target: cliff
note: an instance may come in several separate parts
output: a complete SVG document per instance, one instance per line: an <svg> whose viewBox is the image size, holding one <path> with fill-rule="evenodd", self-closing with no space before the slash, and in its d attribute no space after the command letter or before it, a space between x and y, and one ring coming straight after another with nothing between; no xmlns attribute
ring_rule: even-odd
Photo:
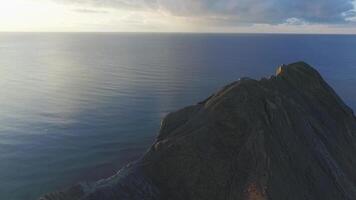
<svg viewBox="0 0 356 200"><path fill-rule="evenodd" d="M356 120L351 109L345 105L333 90L323 79L317 71L304 62L281 66L277 71L277 74L267 79L256 80L244 78L227 86L204 101L170 114L164 119L156 141L142 159L121 170L113 177L94 183L83 183L63 191L45 195L41 200L134 200L138 199L157 200L268 200L352 200L356 197Z"/></svg>

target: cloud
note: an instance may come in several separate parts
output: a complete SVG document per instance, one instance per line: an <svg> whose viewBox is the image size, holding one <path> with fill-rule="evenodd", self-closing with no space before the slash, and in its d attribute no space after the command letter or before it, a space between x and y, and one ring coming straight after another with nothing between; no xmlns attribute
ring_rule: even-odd
<svg viewBox="0 0 356 200"><path fill-rule="evenodd" d="M222 0L218 1L214 0L197 0L199 1L185 0L176 1L174 0L158 0L159 6L175 15L190 16L197 16L214 18L219 18L230 21L233 23L253 23L276 24L284 23L287 20L293 18L310 23L341 23L345 22L345 18L344 14L354 9L353 2L352 0Z"/></svg>
<svg viewBox="0 0 356 200"><path fill-rule="evenodd" d="M55 0L58 1L65 1L82 5L86 4L89 5L132 10L147 10L158 11L168 13L174 16L183 17L187 17L193 19L201 19L215 23L228 24L278 24L291 23L298 24L302 23L321 24L339 24L346 23L348 18L353 18L355 15L353 0Z"/></svg>
<svg viewBox="0 0 356 200"><path fill-rule="evenodd" d="M85 7L85 6L104 7L110 8L129 9L135 9L133 10L140 9L146 9L154 5L156 5L156 0L51 0L53 1L63 3L72 4Z"/></svg>
<svg viewBox="0 0 356 200"><path fill-rule="evenodd" d="M285 22L284 24L287 25L306 25L308 24L304 21L300 19L296 18L288 18Z"/></svg>
<svg viewBox="0 0 356 200"><path fill-rule="evenodd" d="M80 13L95 14L105 14L109 13L109 11L103 10L90 9L84 8L86 9L82 8L84 9L72 9L72 11Z"/></svg>

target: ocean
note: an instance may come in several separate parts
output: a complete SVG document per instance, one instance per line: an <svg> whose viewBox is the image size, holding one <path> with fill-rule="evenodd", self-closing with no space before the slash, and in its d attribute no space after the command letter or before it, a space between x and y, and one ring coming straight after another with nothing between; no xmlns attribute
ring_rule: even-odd
<svg viewBox="0 0 356 200"><path fill-rule="evenodd" d="M114 174L119 168L140 157L155 139L160 125L160 120L168 113L188 105L194 104L204 99L226 84L246 76L258 79L274 74L279 65L299 61L305 61L315 67L351 108L356 110L356 36L350 35L218 34L109 33L0 33L0 199L9 200L35 200L43 193L64 188L80 181L93 181Z"/></svg>

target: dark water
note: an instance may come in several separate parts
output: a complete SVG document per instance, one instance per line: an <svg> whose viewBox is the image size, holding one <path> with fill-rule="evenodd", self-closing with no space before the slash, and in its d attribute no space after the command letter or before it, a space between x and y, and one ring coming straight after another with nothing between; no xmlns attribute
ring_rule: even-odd
<svg viewBox="0 0 356 200"><path fill-rule="evenodd" d="M239 35L207 34L9 34L0 34L0 199L13 200L36 199L40 194L69 185L80 180L93 180L110 175L119 167L141 155L153 140L159 127L160 119L167 113L187 105L200 101L224 85L243 76L257 78L273 74L277 65L302 60L314 65L350 106L356 111L356 36L306 35Z"/></svg>

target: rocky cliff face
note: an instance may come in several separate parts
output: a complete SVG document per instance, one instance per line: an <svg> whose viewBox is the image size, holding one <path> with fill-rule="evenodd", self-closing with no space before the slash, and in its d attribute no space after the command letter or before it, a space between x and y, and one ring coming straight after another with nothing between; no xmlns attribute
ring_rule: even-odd
<svg viewBox="0 0 356 200"><path fill-rule="evenodd" d="M191 106L170 114L163 120L161 129L156 141L142 159L122 170L115 176L97 183L80 184L65 191L45 195L42 200L112 200L116 199L189 200L287 200L356 200L356 120L351 109L347 107L331 88L314 69L305 63L300 62L280 67L276 75L259 81L245 78L231 84L199 104Z"/></svg>

